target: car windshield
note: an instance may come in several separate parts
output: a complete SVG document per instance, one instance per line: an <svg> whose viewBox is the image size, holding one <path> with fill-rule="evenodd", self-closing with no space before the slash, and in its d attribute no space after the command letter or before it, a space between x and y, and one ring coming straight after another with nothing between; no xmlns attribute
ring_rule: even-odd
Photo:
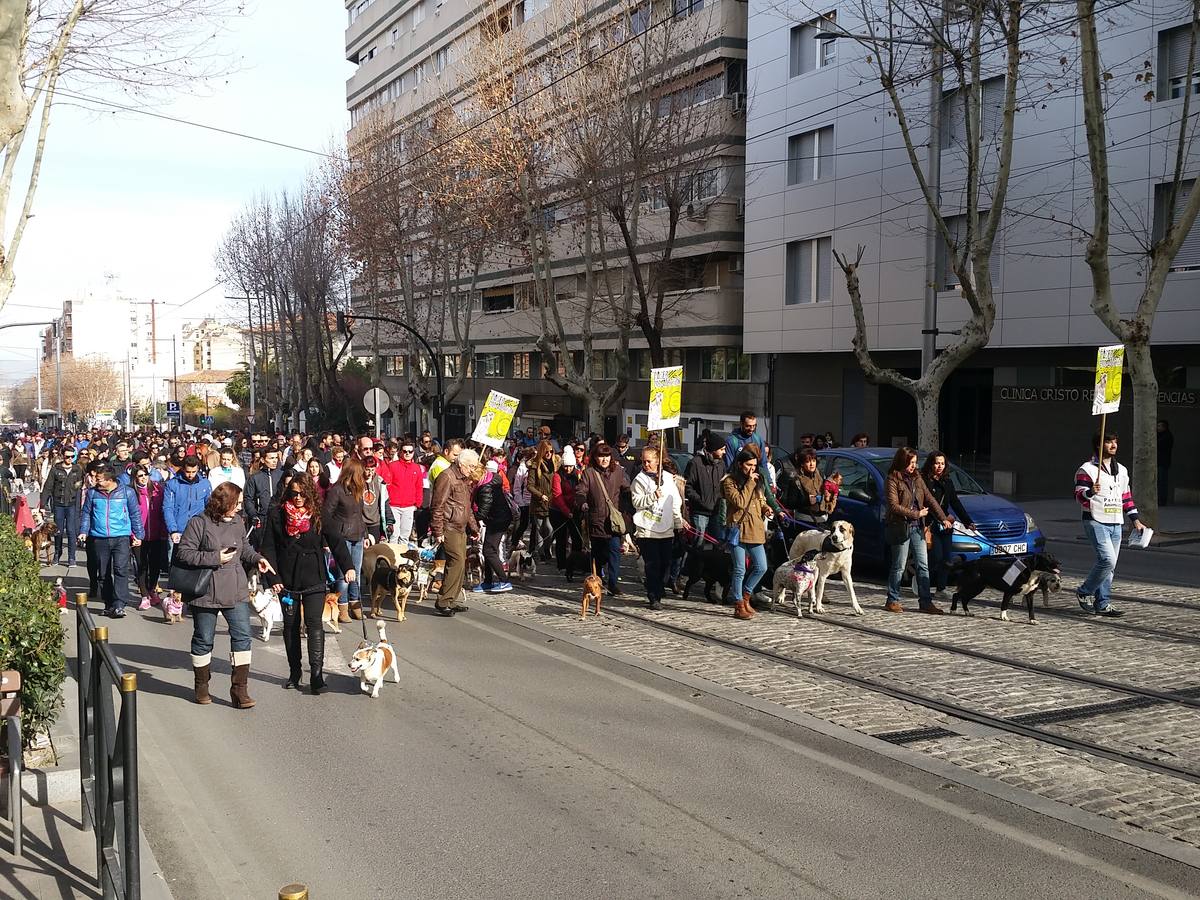
<svg viewBox="0 0 1200 900"><path fill-rule="evenodd" d="M975 479L953 463L949 463L951 479L957 493L961 495L982 495L988 493ZM891 466L893 457L889 456L866 457L885 479ZM923 464L926 456L922 454L919 458L919 464Z"/></svg>

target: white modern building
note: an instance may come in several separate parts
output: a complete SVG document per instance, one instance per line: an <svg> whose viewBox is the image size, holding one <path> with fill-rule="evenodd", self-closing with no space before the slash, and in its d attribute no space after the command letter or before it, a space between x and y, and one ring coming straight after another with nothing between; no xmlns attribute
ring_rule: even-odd
<svg viewBox="0 0 1200 900"><path fill-rule="evenodd" d="M953 331L965 319L965 306L941 253L927 260L926 208L877 73L865 59L870 51L851 39L817 41L817 30L863 33L862 6L750 0L746 164L744 351L775 355L771 407L781 447L803 432L830 430L843 440L862 430L878 445L915 442L915 410L907 395L866 383L851 352L855 324L844 277L831 254L866 247L860 274L868 343L880 363L918 374L923 327ZM1079 236L1091 223L1091 185L1078 82L1078 49L1066 25L1053 46L1043 38L1034 51L1064 59L1057 91L1042 91L1045 69L1031 67L1016 117L1012 182L993 258L997 314L989 345L953 376L942 399L943 448L985 477L1021 471L1015 490L1028 495L1070 493L1070 472L1087 453L1094 422L1082 393L1090 386L1097 345L1115 342L1090 307L1092 284ZM1113 71L1109 135L1115 207L1113 245L1124 252L1114 272L1118 303L1130 309L1143 285L1143 248L1156 234L1184 91L1200 102L1200 73L1186 73L1189 5L1121 6L1102 38L1102 56ZM1161 389L1160 412L1176 433L1175 460L1193 458L1200 449L1200 231L1195 229L1176 260L1154 325L1156 366ZM961 126L948 79L942 104L940 208L953 229L962 224L964 174ZM980 88L984 139L997 132L1004 79L998 59L985 58ZM913 138L923 161L928 138L928 78L905 94L914 107ZM1177 462L1172 480L1183 500L1200 490L1198 476ZM935 322L926 322L927 261L938 289ZM1192 143L1187 171L1200 172L1200 154ZM1128 430L1131 402L1118 415L1115 427ZM1031 467L1026 456L1036 447L1040 464Z"/></svg>

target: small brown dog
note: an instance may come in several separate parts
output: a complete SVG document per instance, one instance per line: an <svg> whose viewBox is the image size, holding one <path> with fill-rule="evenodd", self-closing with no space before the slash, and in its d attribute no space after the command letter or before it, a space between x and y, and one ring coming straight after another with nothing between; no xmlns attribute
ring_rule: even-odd
<svg viewBox="0 0 1200 900"><path fill-rule="evenodd" d="M162 608L165 622L169 624L182 623L182 618L183 604L180 596L177 592L171 591L167 591L162 596Z"/></svg>
<svg viewBox="0 0 1200 900"><path fill-rule="evenodd" d="M381 613L381 604L384 599L390 598L396 609L397 621L405 621L405 610L413 582L413 571L408 565L393 566L386 558L380 557L376 562L371 581L371 618L378 619Z"/></svg>
<svg viewBox="0 0 1200 900"><path fill-rule="evenodd" d="M603 590L603 584L600 578L594 574L588 574L583 581L581 619L586 619L590 604L594 599L595 607L595 615L599 616L601 612L601 602Z"/></svg>
<svg viewBox="0 0 1200 900"><path fill-rule="evenodd" d="M30 538L32 551L35 558L39 563L43 562L47 565L53 564L54 537L57 533L57 527L52 519L46 518L37 528L31 532Z"/></svg>
<svg viewBox="0 0 1200 900"><path fill-rule="evenodd" d="M340 596L337 591L332 591L325 594L322 615L322 625L323 629L333 633L341 633L339 622L339 602Z"/></svg>

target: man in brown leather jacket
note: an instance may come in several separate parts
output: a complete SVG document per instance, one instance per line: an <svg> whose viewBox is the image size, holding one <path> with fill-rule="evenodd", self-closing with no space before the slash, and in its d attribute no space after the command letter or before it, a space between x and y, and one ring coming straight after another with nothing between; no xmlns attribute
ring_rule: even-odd
<svg viewBox="0 0 1200 900"><path fill-rule="evenodd" d="M475 450L463 449L455 462L436 479L433 489L431 530L435 540L442 544L445 558L445 570L440 594L434 605L439 615L448 616L469 609L460 599L464 582L468 534L478 536L479 531L472 507L473 492L479 475L479 456Z"/></svg>

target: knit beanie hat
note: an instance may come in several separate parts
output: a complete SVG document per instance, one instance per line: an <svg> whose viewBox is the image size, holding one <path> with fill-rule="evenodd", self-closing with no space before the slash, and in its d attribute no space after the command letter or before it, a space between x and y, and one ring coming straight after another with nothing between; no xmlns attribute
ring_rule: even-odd
<svg viewBox="0 0 1200 900"><path fill-rule="evenodd" d="M569 445L563 448L561 459L563 466L576 466L577 462L573 448Z"/></svg>
<svg viewBox="0 0 1200 900"><path fill-rule="evenodd" d="M704 438L704 448L711 453L716 452L725 445L725 441L718 433L709 431Z"/></svg>

